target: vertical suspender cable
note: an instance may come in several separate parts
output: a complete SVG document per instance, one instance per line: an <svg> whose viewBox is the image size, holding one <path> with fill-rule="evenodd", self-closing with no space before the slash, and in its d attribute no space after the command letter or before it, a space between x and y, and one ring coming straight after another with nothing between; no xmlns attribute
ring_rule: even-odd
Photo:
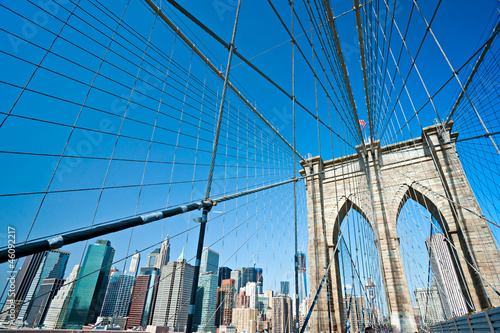
<svg viewBox="0 0 500 333"><path fill-rule="evenodd" d="M231 43L229 45L229 54L226 69L223 88L219 110L216 131L214 139L209 173L207 182L206 197L208 199L211 193L211 188L219 137L227 89L232 57L234 49L234 44L241 3L241 0L238 1L238 2ZM205 207L203 210L201 219L198 243L197 248L193 282L192 286L190 302L188 313L188 317L186 329L186 333L192 333L196 299L196 294L198 286L199 273L206 225L208 218L208 213L211 207Z"/></svg>
<svg viewBox="0 0 500 333"><path fill-rule="evenodd" d="M294 207L294 238L295 254L294 258L295 264L295 313L294 332L299 333L299 288L298 284L299 280L298 275L298 249L297 226L297 205L296 182L293 183ZM293 124L293 148L296 152L296 132L295 105L295 72L294 51L294 47L296 42L294 38L294 31L293 18L294 14L293 1L289 1L291 8L291 18L292 50L292 102ZM293 177L297 176L296 175L296 157L293 153Z"/></svg>

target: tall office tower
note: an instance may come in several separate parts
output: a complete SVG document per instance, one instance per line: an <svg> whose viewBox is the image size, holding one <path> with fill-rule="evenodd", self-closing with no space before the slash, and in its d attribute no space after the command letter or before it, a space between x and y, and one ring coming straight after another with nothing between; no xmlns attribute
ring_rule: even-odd
<svg viewBox="0 0 500 333"><path fill-rule="evenodd" d="M232 322L232 309L235 307L236 283L234 279L226 279L222 281L221 287L220 294L219 298L221 316L220 325L229 326Z"/></svg>
<svg viewBox="0 0 500 333"><path fill-rule="evenodd" d="M45 279L41 282L40 287L32 302L30 310L26 317L26 322L28 323L28 327L36 327L44 322L47 312L49 308L53 298L63 284L65 280L61 279L49 278L51 279Z"/></svg>
<svg viewBox="0 0 500 333"><path fill-rule="evenodd" d="M146 267L155 267L156 261L160 253L160 248L157 248L152 251L152 252L148 254L147 263Z"/></svg>
<svg viewBox="0 0 500 333"><path fill-rule="evenodd" d="M95 243L89 246L82 265L69 307L70 309L66 320L62 328L72 328L79 329L83 326L95 322L100 313L106 291L106 287L109 279L109 273L115 251L111 246L110 241L98 239Z"/></svg>
<svg viewBox="0 0 500 333"><path fill-rule="evenodd" d="M134 275L130 275L130 273L121 274L120 272L115 272L110 275L100 315L102 317L127 317L132 290L135 279Z"/></svg>
<svg viewBox="0 0 500 333"><path fill-rule="evenodd" d="M265 294L259 294L258 298L258 302L257 308L261 314L262 314L267 317L268 315L269 301L269 296Z"/></svg>
<svg viewBox="0 0 500 333"><path fill-rule="evenodd" d="M161 279L159 283L157 297L152 321L152 325L163 326L168 326L171 331L180 332L184 331L187 321L191 290L194 277L194 266L187 264L183 252L176 262L170 262L161 269Z"/></svg>
<svg viewBox="0 0 500 333"><path fill-rule="evenodd" d="M230 279L233 279L235 282L234 286L237 294L238 293L241 287L241 276L242 270L240 269L236 269L232 271L230 275Z"/></svg>
<svg viewBox="0 0 500 333"><path fill-rule="evenodd" d="M133 276L136 277L139 270L140 258L140 253L136 251L136 253L132 256L130 265L129 269L129 273Z"/></svg>
<svg viewBox="0 0 500 333"><path fill-rule="evenodd" d="M16 292L14 296L7 296L1 315L0 313L0 321L4 322L14 320L17 316L19 312L37 272L45 257L46 252L40 252L26 257L21 268L15 276L15 281L14 283ZM13 304L14 308L14 314L11 315L10 309Z"/></svg>
<svg viewBox="0 0 500 333"><path fill-rule="evenodd" d="M62 287L59 290L51 302L43 323L46 329L60 329L62 326L68 312L70 303L76 283L74 283L79 273L81 266L79 265L75 265L72 271Z"/></svg>
<svg viewBox="0 0 500 333"><path fill-rule="evenodd" d="M250 306L250 297L246 294L245 289L243 286L240 294L237 294L235 303L235 307L238 308L249 308Z"/></svg>
<svg viewBox="0 0 500 333"><path fill-rule="evenodd" d="M259 294L263 292L263 272L262 268L256 268L256 280L258 288L258 292Z"/></svg>
<svg viewBox="0 0 500 333"><path fill-rule="evenodd" d="M131 303L127 321L125 329L129 329L138 328L142 325L142 318L144 311L146 300L147 290L151 276L147 275L139 275L136 279L133 290Z"/></svg>
<svg viewBox="0 0 500 333"><path fill-rule="evenodd" d="M249 307L253 309L256 309L258 305L258 300L259 290L258 286L256 282L248 282L245 287L241 287L244 288L246 293L250 299L249 302Z"/></svg>
<svg viewBox="0 0 500 333"><path fill-rule="evenodd" d="M306 297L308 296L307 291L306 262L306 257L305 253L301 252L298 252L297 255L298 270L299 276L299 293L300 301L301 301Z"/></svg>
<svg viewBox="0 0 500 333"><path fill-rule="evenodd" d="M144 310L142 318L141 326L146 327L147 325L152 323L152 320L156 302L158 290L158 287L160 279L160 272L157 268L153 267L146 267L141 269L141 275L147 275L151 276L149 281L149 285L147 291Z"/></svg>
<svg viewBox="0 0 500 333"><path fill-rule="evenodd" d="M151 322L152 312L156 298L156 294L159 277L159 273L156 267L146 267L141 269L141 274L138 276L134 285L129 313L127 323L125 328L129 329L141 327L145 327Z"/></svg>
<svg viewBox="0 0 500 333"><path fill-rule="evenodd" d="M228 267L220 267L218 273L218 287L220 287L222 282L222 280L229 279L231 278L231 275L232 269Z"/></svg>
<svg viewBox="0 0 500 333"><path fill-rule="evenodd" d="M280 292L282 295L289 296L290 292L290 282L288 281L281 281L280 284Z"/></svg>
<svg viewBox="0 0 500 333"><path fill-rule="evenodd" d="M291 301L289 297L285 296L278 296L273 298L273 333L291 333L292 324L293 318L291 310Z"/></svg>
<svg viewBox="0 0 500 333"><path fill-rule="evenodd" d="M433 281L433 285L428 288L415 289L415 296L416 304L420 309L420 315L423 322L428 325L437 322L441 321L445 319L445 315L444 311L439 294L438 288L435 284L435 281Z"/></svg>
<svg viewBox="0 0 500 333"><path fill-rule="evenodd" d="M347 314L349 313L350 332L362 332L364 328L368 322L368 318L365 304L365 300L363 296L353 296L347 293L343 300L344 302L344 318L348 319Z"/></svg>
<svg viewBox="0 0 500 333"><path fill-rule="evenodd" d="M219 253L207 247L204 247L202 253L201 261L200 266L200 273L204 273L213 272L216 276L218 272L219 257Z"/></svg>
<svg viewBox="0 0 500 333"><path fill-rule="evenodd" d="M257 328L257 324L258 310L249 308L234 308L232 311L232 316L233 324L236 328L237 332L256 332Z"/></svg>
<svg viewBox="0 0 500 333"><path fill-rule="evenodd" d="M161 246L159 255L156 259L155 266L157 268L161 271L162 267L168 263L170 259L170 249L169 236L167 235Z"/></svg>
<svg viewBox="0 0 500 333"><path fill-rule="evenodd" d="M248 282L257 282L257 272L255 268L253 267L243 267L242 270L242 278L241 287L245 287Z"/></svg>
<svg viewBox="0 0 500 333"><path fill-rule="evenodd" d="M443 234L432 234L427 238L426 243L433 272L443 306L446 318L450 318L463 315L468 313L467 307L460 285L458 277L454 268L449 248L446 242Z"/></svg>
<svg viewBox="0 0 500 333"><path fill-rule="evenodd" d="M217 275L212 271L200 274L196 296L195 311L193 321L195 330L199 332L215 332L216 329L215 324L215 319L217 292Z"/></svg>
<svg viewBox="0 0 500 333"><path fill-rule="evenodd" d="M272 310L274 307L273 301L274 293L272 290L264 290L262 295L268 298L268 310L266 314L267 319L271 321L272 323L273 314L273 310Z"/></svg>
<svg viewBox="0 0 500 333"><path fill-rule="evenodd" d="M70 253L68 252L56 250L45 251L45 255L34 277L26 296L25 301L20 310L18 316L18 320L21 322L25 322L31 309L33 300L38 291L41 286L41 282L45 279L63 279L67 263Z"/></svg>

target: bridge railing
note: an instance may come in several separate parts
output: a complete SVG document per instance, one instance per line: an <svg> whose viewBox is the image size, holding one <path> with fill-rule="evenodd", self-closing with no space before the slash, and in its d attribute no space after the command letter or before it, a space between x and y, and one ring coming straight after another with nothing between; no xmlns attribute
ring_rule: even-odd
<svg viewBox="0 0 500 333"><path fill-rule="evenodd" d="M477 333L482 332L500 332L500 307L494 308L485 311L463 316L440 322L430 326L430 332L471 332Z"/></svg>

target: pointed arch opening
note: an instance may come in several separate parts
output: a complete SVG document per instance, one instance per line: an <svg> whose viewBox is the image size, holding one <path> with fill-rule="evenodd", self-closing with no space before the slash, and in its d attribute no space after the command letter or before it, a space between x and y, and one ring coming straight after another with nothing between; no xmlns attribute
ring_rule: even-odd
<svg viewBox="0 0 500 333"><path fill-rule="evenodd" d="M365 327L387 327L389 322L386 292L376 234L366 212L361 207L366 208L346 198L337 213L333 235L334 243L338 245L335 257L337 264L337 279L340 283L340 290L344 322L344 328L350 332L363 332Z"/></svg>
<svg viewBox="0 0 500 333"><path fill-rule="evenodd" d="M407 186L407 189L399 200L396 217L396 229L407 282L417 325L424 330L433 323L469 313L471 308L470 295L455 249L450 244L450 225L441 211L447 207L441 202L435 202L429 198L428 193L424 193L413 186Z"/></svg>

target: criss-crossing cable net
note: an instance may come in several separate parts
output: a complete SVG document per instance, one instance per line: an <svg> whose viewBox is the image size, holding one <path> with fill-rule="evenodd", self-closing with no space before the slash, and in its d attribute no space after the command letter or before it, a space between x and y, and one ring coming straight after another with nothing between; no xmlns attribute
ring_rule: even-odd
<svg viewBox="0 0 500 333"><path fill-rule="evenodd" d="M130 0L113 4L100 1L59 0L51 2L30 0L0 4L1 97L0 101L1 217L7 228L1 251L49 239L54 249L67 233L89 231L138 218L149 223L83 241L5 264L4 277L14 279L3 287L0 320L8 325L77 328L98 321L130 328L154 324L182 331L192 319L194 331L212 332L233 323L239 331L363 331L368 327L384 330L428 330L434 323L499 304L498 257L476 257L476 253L499 253L499 177L498 60L498 3L421 3L414 0L255 2L216 0L199 4L170 0ZM97 304L82 322L78 303L83 287L100 273L110 277L98 286ZM188 275L175 307L166 308L173 297L167 292L181 269ZM462 244L482 237L493 241L476 243L473 255L465 252ZM106 245L108 253L99 265L91 266L92 256ZM156 221L159 212L178 208L180 214ZM470 226L482 223L483 235L468 234ZM203 246L213 250L213 256L198 255ZM191 287L201 261L201 271L194 291ZM8 296L12 283L18 296ZM31 281L20 281L28 270ZM202 209L186 210L194 202ZM254 319L243 323L244 314Z"/></svg>

